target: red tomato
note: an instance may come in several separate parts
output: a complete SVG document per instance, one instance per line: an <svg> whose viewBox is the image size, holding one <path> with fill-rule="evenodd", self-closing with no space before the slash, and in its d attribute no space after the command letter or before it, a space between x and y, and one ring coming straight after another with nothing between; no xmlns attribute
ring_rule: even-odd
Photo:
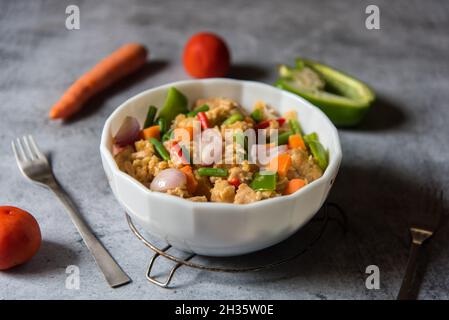
<svg viewBox="0 0 449 320"><path fill-rule="evenodd" d="M41 234L39 226L37 222L33 216L27 212L18 208L10 206L0 206L0 270L5 270L30 260L36 253L39 249L41 244Z"/></svg>
<svg viewBox="0 0 449 320"><path fill-rule="evenodd" d="M214 34L205 32L196 34L189 39L184 49L183 58L184 67L187 73L193 77L197 78L220 77L226 76L229 71L230 63L230 54L227 46L223 39Z"/></svg>

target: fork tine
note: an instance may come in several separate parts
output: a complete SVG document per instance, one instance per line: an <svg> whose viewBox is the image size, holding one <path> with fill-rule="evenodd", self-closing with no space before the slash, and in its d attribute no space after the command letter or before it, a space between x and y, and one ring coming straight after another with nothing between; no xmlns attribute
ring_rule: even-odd
<svg viewBox="0 0 449 320"><path fill-rule="evenodd" d="M34 154L30 147L29 141L28 140L28 136L23 136L22 139L24 147L24 149L27 154L29 159L32 160L36 159L37 157L38 156Z"/></svg>
<svg viewBox="0 0 449 320"><path fill-rule="evenodd" d="M22 161L23 157L23 155L19 154L18 148L16 147L16 143L13 141L15 140L11 141L11 144L15 158L16 158L16 162L19 163Z"/></svg>
<svg viewBox="0 0 449 320"><path fill-rule="evenodd" d="M16 142L15 144L19 154L22 159L22 161L29 161L29 159L27 157L25 152L20 138L16 138Z"/></svg>
<svg viewBox="0 0 449 320"><path fill-rule="evenodd" d="M28 139L30 144L33 151L37 156L39 158L45 158L45 155L41 152L34 139L32 135L28 135Z"/></svg>

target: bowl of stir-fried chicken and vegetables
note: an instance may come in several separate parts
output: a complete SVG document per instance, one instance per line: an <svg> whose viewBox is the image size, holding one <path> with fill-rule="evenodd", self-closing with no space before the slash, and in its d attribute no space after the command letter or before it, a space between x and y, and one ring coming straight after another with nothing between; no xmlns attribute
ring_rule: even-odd
<svg viewBox="0 0 449 320"><path fill-rule="evenodd" d="M341 152L335 128L321 112L300 98L267 85L227 79L212 79L181 82L147 91L126 102L108 119L103 132L101 151L104 167L114 193L126 210L152 233L166 239L177 248L202 254L215 255L230 255L248 252L265 247L284 238L313 216L326 197L338 169L341 157ZM247 236L234 234L243 225L247 226ZM209 240L205 247L195 242L201 238ZM266 239L258 239L262 230L266 231ZM253 97L247 94L255 86Z"/></svg>

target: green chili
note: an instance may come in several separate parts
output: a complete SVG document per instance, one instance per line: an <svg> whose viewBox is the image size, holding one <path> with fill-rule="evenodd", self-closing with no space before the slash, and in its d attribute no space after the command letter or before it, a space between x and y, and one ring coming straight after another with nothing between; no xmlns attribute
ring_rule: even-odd
<svg viewBox="0 0 449 320"><path fill-rule="evenodd" d="M162 143L155 138L150 138L149 140L153 145L158 153L161 157L162 159L167 161L170 160L170 156L168 152L165 148Z"/></svg>
<svg viewBox="0 0 449 320"><path fill-rule="evenodd" d="M293 132L291 131L286 131L288 132L284 132L278 135L278 145L283 145L288 143L289 136L293 134Z"/></svg>
<svg viewBox="0 0 449 320"><path fill-rule="evenodd" d="M295 134L298 134L302 136L302 130L300 125L298 121L294 119L290 119L288 122L290 126L290 127Z"/></svg>
<svg viewBox="0 0 449 320"><path fill-rule="evenodd" d="M144 123L144 128L147 128L153 125L154 123L154 119L157 112L157 108L154 106L150 106L147 113L146 119Z"/></svg>
<svg viewBox="0 0 449 320"><path fill-rule="evenodd" d="M226 177L228 174L228 170L224 168L204 168L204 167L198 169L198 174L201 176L209 176Z"/></svg>
<svg viewBox="0 0 449 320"><path fill-rule="evenodd" d="M204 112L209 111L210 107L206 104L203 105L195 109L194 110L187 113L187 117L194 117L200 112Z"/></svg>
<svg viewBox="0 0 449 320"><path fill-rule="evenodd" d="M251 114L252 119L257 123L261 122L264 118L264 115L262 110L260 109L255 109Z"/></svg>
<svg viewBox="0 0 449 320"><path fill-rule="evenodd" d="M161 135L165 133L167 128L167 124L164 118L159 118L158 121L157 121L160 128Z"/></svg>
<svg viewBox="0 0 449 320"><path fill-rule="evenodd" d="M257 191L272 191L276 189L277 180L277 176L276 172L266 171L262 172L260 172L256 173L254 178L250 185L251 188Z"/></svg>
<svg viewBox="0 0 449 320"><path fill-rule="evenodd" d="M244 119L243 115L239 113L235 113L226 119L222 124L223 125L230 125L238 121L242 121Z"/></svg>
<svg viewBox="0 0 449 320"><path fill-rule="evenodd" d="M279 69L279 78L275 85L280 88L289 91L301 96L320 108L330 119L335 124L341 126L353 126L360 122L367 112L375 99L375 94L366 84L352 77L329 66L309 60L298 58L296 61L296 66L292 68L282 64Z"/></svg>
<svg viewBox="0 0 449 320"><path fill-rule="evenodd" d="M160 110L159 114L159 118L165 119L166 123L170 124L178 114L183 113L188 113L188 101L186 97L179 91L175 87L170 87L168 90L166 100L163 107Z"/></svg>

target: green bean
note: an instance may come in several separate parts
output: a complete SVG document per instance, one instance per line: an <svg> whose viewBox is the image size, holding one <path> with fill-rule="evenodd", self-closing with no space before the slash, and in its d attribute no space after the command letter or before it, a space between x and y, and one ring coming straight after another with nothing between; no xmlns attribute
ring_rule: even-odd
<svg viewBox="0 0 449 320"><path fill-rule="evenodd" d="M286 131L288 132L284 132L278 135L278 145L283 145L288 143L288 137L294 133L291 131Z"/></svg>
<svg viewBox="0 0 449 320"><path fill-rule="evenodd" d="M210 107L206 104L203 105L195 109L194 110L187 113L187 117L194 117L200 112L204 112L209 111Z"/></svg>
<svg viewBox="0 0 449 320"><path fill-rule="evenodd" d="M209 176L226 177L228 174L228 170L223 168L204 168L204 167L198 169L198 174L201 176Z"/></svg>
<svg viewBox="0 0 449 320"><path fill-rule="evenodd" d="M147 128L153 125L154 123L154 119L157 112L157 108L154 106L150 106L147 113L146 119L144 123L144 128Z"/></svg>
<svg viewBox="0 0 449 320"><path fill-rule="evenodd" d="M300 125L298 121L294 119L290 119L289 122L290 127L296 135L297 134L298 134L302 136L302 130Z"/></svg>
<svg viewBox="0 0 449 320"><path fill-rule="evenodd" d="M239 113L235 113L226 119L222 124L223 125L230 125L238 121L242 121L244 119L243 115Z"/></svg>
<svg viewBox="0 0 449 320"><path fill-rule="evenodd" d="M161 157L162 159L167 161L170 160L170 156L168 152L160 141L155 138L150 138L149 140L153 145L158 153Z"/></svg>
<svg viewBox="0 0 449 320"><path fill-rule="evenodd" d="M263 111L260 109L256 109L251 113L250 117L251 116L256 123L261 122L263 120L264 114L263 116Z"/></svg>
<svg viewBox="0 0 449 320"><path fill-rule="evenodd" d="M165 133L167 128L167 124L164 118L159 118L158 121L157 121L160 128L161 135Z"/></svg>

